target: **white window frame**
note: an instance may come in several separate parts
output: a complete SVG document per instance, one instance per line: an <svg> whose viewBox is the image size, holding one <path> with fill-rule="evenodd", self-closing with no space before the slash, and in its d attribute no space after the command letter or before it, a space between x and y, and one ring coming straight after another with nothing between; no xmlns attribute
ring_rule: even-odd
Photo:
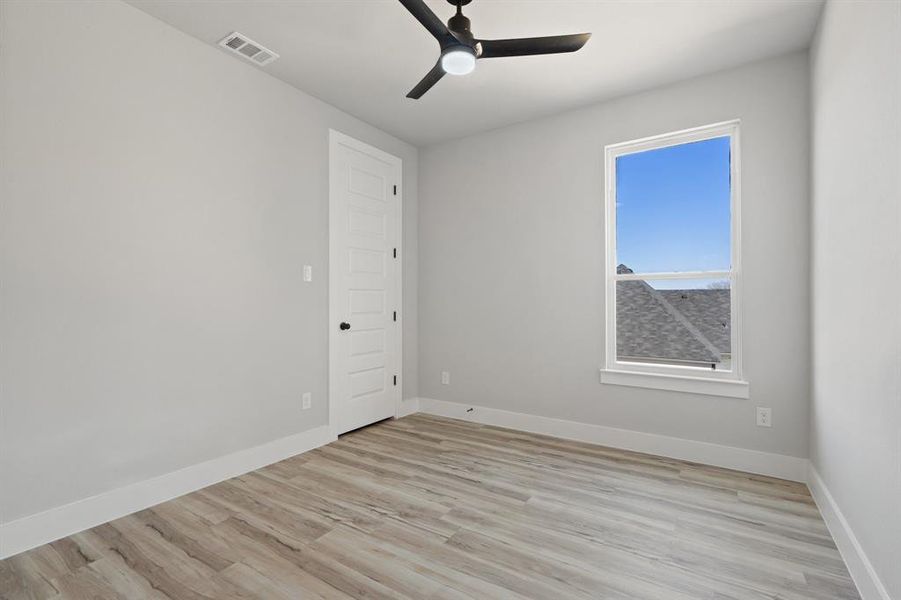
<svg viewBox="0 0 901 600"><path fill-rule="evenodd" d="M741 199L740 120L734 120L605 146L606 262L606 349L605 366L600 371L601 383L743 398L749 397L749 384L743 380L742 355L741 264ZM627 274L617 274L616 237L616 162L619 157L646 151L706 140L721 137L729 137L731 154L731 270ZM698 366L659 364L618 361L616 354L616 282L628 280L686 280L704 278L726 279L730 281L732 365L731 371L719 371Z"/></svg>

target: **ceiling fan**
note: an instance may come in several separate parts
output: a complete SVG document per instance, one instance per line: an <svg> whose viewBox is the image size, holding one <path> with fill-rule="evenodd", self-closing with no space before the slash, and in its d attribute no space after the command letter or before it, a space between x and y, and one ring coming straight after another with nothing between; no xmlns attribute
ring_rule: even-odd
<svg viewBox="0 0 901 600"><path fill-rule="evenodd" d="M575 52L582 48L592 35L588 33L530 38L487 40L475 38L470 29L471 21L462 14L462 8L473 0L446 0L451 4L456 6L456 14L450 18L446 26L429 8L423 0L399 0L407 9L439 42L441 55L437 63L413 89L407 94L408 98L419 99L447 73L455 75L464 75L473 71L476 59Z"/></svg>

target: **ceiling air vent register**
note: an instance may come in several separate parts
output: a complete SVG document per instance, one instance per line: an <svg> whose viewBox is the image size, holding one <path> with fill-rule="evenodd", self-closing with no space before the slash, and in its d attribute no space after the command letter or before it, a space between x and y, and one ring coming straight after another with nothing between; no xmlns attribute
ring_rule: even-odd
<svg viewBox="0 0 901 600"><path fill-rule="evenodd" d="M269 49L241 34L237 32L233 32L218 42L220 46L258 65L265 65L270 63L279 58L280 55Z"/></svg>

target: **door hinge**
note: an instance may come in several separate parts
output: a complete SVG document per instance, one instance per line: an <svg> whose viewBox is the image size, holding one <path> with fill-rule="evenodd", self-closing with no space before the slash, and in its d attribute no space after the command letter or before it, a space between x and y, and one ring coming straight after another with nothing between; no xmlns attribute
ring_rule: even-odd
<svg viewBox="0 0 901 600"><path fill-rule="evenodd" d="M397 248L394 248L393 251L393 258L397 259Z"/></svg>
<svg viewBox="0 0 901 600"><path fill-rule="evenodd" d="M397 196L397 185L394 185L393 188L393 195Z"/></svg>
<svg viewBox="0 0 901 600"><path fill-rule="evenodd" d="M393 321L396 322L397 320L397 311L394 311L393 314Z"/></svg>
<svg viewBox="0 0 901 600"><path fill-rule="evenodd" d="M397 377L398 376L394 375L393 380L394 385L396 386L397 384Z"/></svg>

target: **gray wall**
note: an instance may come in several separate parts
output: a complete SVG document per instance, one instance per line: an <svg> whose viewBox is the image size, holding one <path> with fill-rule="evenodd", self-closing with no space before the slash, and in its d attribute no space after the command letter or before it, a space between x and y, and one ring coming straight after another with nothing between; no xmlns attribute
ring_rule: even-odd
<svg viewBox="0 0 901 600"><path fill-rule="evenodd" d="M116 2L5 2L0 3L0 158L2 165L0 220L0 375L2 394L0 517L5 522L324 424L327 419L328 128L335 128L405 159L405 394L416 397L416 230L417 150L271 77L239 59L189 37L127 5ZM300 412L303 391L313 392L313 409ZM314 282L302 283L302 264L313 264Z"/></svg>
<svg viewBox="0 0 901 600"><path fill-rule="evenodd" d="M901 598L901 361L901 113L901 4L894 2L827 3L812 51L813 189L812 287L813 293L813 366L811 460L892 598Z"/></svg>
<svg viewBox="0 0 901 600"><path fill-rule="evenodd" d="M420 156L420 386L421 396L802 457L807 457L809 375L808 210L808 63L806 53L799 53L547 118L423 149ZM598 373L604 357L604 291L603 155L604 145L736 118L742 118L745 374L751 385L750 401L598 384ZM765 430L754 425L757 405L773 407L774 428ZM451 386L440 385L440 371L451 371Z"/></svg>

